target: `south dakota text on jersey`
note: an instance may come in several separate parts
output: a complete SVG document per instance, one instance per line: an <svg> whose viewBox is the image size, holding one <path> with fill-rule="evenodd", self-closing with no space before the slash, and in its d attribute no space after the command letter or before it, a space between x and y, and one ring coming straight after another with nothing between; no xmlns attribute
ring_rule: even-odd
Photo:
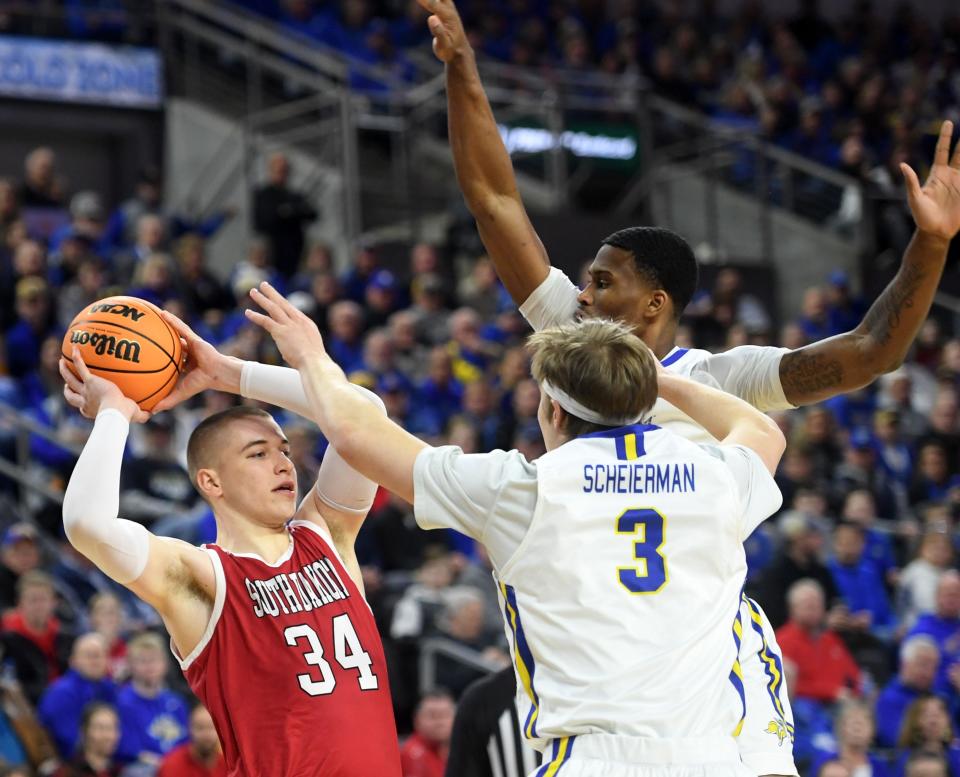
<svg viewBox="0 0 960 777"><path fill-rule="evenodd" d="M253 604L253 611L258 618L267 615L274 616L304 611L308 612L335 601L348 598L350 593L337 572L336 567L324 559L303 566L301 570L285 574L281 573L265 580L251 580L247 577L244 582Z"/></svg>
<svg viewBox="0 0 960 777"><path fill-rule="evenodd" d="M672 464L585 464L583 470L584 483L582 487L583 493L684 493L695 490L695 467L694 463Z"/></svg>

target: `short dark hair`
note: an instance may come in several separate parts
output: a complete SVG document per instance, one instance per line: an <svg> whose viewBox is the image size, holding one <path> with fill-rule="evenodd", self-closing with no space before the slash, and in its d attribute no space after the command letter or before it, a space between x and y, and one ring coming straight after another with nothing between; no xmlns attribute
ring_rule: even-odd
<svg viewBox="0 0 960 777"><path fill-rule="evenodd" d="M697 262L690 245L679 235L668 229L657 227L630 227L613 233L603 240L601 244L619 248L632 254L636 271L654 285L667 293L673 302L675 315L678 319L691 300L697 288L699 272Z"/></svg>
<svg viewBox="0 0 960 777"><path fill-rule="evenodd" d="M191 434L187 446L187 464L189 476L195 487L197 486L197 472L208 465L211 451L215 448L216 439L224 427L234 421L247 418L264 418L272 420L272 416L266 411L258 407L247 405L238 405L213 414L202 421Z"/></svg>

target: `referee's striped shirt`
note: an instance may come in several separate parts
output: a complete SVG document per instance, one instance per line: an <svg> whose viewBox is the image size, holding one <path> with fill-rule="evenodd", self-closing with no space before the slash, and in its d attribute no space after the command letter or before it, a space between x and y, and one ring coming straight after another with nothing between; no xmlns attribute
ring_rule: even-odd
<svg viewBox="0 0 960 777"><path fill-rule="evenodd" d="M525 777L533 772L540 763L540 755L524 741L515 704L516 683L513 667L508 668L480 679L468 687L459 702L455 719L445 777Z"/></svg>

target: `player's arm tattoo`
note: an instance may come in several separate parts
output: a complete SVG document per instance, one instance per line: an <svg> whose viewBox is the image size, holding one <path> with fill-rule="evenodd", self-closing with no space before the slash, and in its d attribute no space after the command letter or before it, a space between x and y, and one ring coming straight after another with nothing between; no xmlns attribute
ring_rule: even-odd
<svg viewBox="0 0 960 777"><path fill-rule="evenodd" d="M819 396L825 392L838 393L833 390L843 384L844 372L842 361L814 353L807 353L804 348L785 355L781 361L779 374L786 398L793 404L805 404L809 396Z"/></svg>
<svg viewBox="0 0 960 777"><path fill-rule="evenodd" d="M883 374L897 368L903 361L929 311L945 262L948 242L917 232L909 245L898 273L871 306L860 325L852 331L814 343L785 355L781 361L779 372L784 393L788 401L796 405L811 404L867 385Z"/></svg>
<svg viewBox="0 0 960 777"><path fill-rule="evenodd" d="M911 264L903 266L895 279L883 292L867 312L861 325L867 336L875 343L877 348L884 348L890 344L891 340L902 326L905 312L914 307L915 302L914 297L922 282L929 272L919 265Z"/></svg>

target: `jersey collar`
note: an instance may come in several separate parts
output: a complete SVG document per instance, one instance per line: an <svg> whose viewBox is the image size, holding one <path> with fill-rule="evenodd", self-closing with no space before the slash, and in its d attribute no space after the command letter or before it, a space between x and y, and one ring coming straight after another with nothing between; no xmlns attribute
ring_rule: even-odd
<svg viewBox="0 0 960 777"><path fill-rule="evenodd" d="M661 361L661 366L666 367L670 366L676 362L686 354L690 349L675 346Z"/></svg>

